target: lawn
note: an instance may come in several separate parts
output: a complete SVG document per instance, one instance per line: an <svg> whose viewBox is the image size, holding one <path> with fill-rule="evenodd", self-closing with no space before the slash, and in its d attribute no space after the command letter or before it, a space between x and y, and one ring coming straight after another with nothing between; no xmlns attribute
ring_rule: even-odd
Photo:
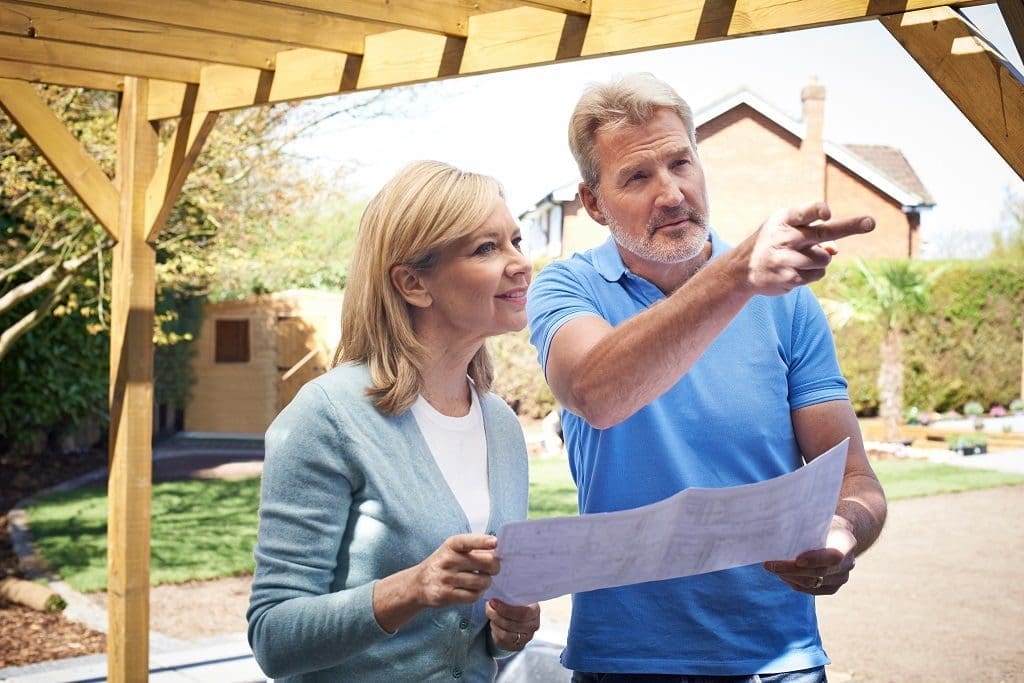
<svg viewBox="0 0 1024 683"><path fill-rule="evenodd" d="M153 488L151 581L156 584L243 574L253 571L252 549L256 536L259 478L233 481L203 480L155 484ZM64 580L80 591L102 590L106 585L106 531L107 503L105 490L84 489L56 495L39 501L29 509L31 529L37 545L51 567L59 568ZM917 461L885 460L873 463L890 500L1024 483L1024 476ZM530 461L530 518L577 514L576 492L564 458L537 458Z"/></svg>

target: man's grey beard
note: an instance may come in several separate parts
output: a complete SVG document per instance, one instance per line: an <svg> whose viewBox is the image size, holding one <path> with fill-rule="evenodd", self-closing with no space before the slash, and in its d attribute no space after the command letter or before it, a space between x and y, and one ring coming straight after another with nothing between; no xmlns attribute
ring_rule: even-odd
<svg viewBox="0 0 1024 683"><path fill-rule="evenodd" d="M681 263L691 260L701 253L709 237L708 220L705 215L689 207L681 206L662 211L653 217L647 226L643 235L631 234L623 229L607 210L602 199L598 195L597 200L598 206L607 220L607 226L617 243L630 252L646 260L666 264ZM686 217L696 229L689 230L677 237L668 237L655 241L654 236L660 226Z"/></svg>

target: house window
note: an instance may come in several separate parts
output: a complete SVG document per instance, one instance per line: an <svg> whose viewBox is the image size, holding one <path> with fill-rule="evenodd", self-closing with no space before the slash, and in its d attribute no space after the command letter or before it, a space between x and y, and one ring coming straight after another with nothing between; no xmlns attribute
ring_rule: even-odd
<svg viewBox="0 0 1024 683"><path fill-rule="evenodd" d="M217 320L215 330L215 363L245 363L250 361L249 320Z"/></svg>

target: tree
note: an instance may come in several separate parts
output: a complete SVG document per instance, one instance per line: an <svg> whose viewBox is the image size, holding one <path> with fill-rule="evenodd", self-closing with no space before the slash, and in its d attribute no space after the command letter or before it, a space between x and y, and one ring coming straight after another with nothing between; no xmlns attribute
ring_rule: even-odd
<svg viewBox="0 0 1024 683"><path fill-rule="evenodd" d="M310 162L292 152L291 145L327 121L356 122L364 118L401 113L414 97L406 90L352 94L299 105L283 104L222 114L186 182L157 242L156 402L183 407L188 392L188 343L200 322L198 301L207 296L240 296L264 289L343 284L347 260L344 241L352 232L359 205L344 197L343 168L330 173L312 172ZM0 445L31 441L90 417L105 422L107 333L109 328L110 239L19 129L0 114L0 392L13 400L0 402ZM115 168L117 99L114 93L40 86L39 94L111 179ZM176 122L165 122L160 129L161 141L170 139Z"/></svg>
<svg viewBox="0 0 1024 683"><path fill-rule="evenodd" d="M861 279L860 283L848 283L843 289L844 302L840 307L846 315L840 315L839 325L846 319L855 318L878 325L882 333L880 352L881 363L877 383L879 391L879 413L885 424L885 440L894 442L899 440L903 409L903 380L904 372L903 339L908 326L915 316L927 311L929 286L942 271L936 270L925 276L908 260L881 261L870 268L862 259L855 263Z"/></svg>
<svg viewBox="0 0 1024 683"><path fill-rule="evenodd" d="M1024 198L1014 196L1008 193L1005 202L1005 225L1003 230L993 235L993 247L990 257L995 258L1002 258L1016 262L1024 261Z"/></svg>

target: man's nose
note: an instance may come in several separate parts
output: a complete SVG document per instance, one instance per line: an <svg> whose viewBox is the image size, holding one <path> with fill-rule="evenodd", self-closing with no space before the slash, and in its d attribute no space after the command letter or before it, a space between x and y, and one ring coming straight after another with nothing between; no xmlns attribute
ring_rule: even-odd
<svg viewBox="0 0 1024 683"><path fill-rule="evenodd" d="M658 193L656 199L656 206L659 208L671 208L679 205L684 201L685 196L676 178L667 173L662 173L658 179Z"/></svg>

